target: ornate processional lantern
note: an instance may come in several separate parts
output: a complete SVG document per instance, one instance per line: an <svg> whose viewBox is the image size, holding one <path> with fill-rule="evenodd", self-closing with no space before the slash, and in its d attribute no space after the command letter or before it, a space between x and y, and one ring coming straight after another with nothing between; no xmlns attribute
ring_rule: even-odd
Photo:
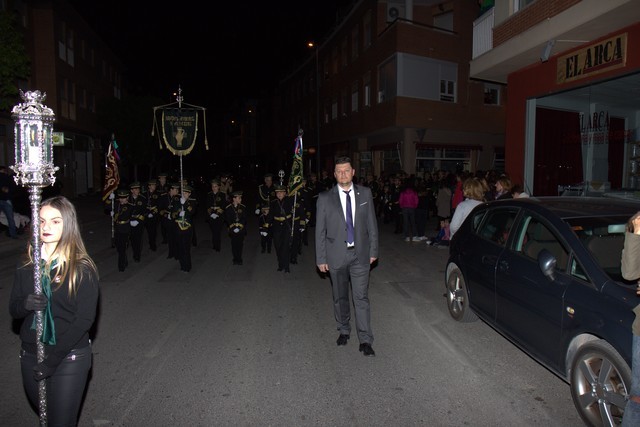
<svg viewBox="0 0 640 427"><path fill-rule="evenodd" d="M52 130L55 117L53 110L42 104L47 95L39 91L25 92L19 91L24 102L13 107L12 116L15 122L15 165L10 167L15 173L15 183L28 188L31 207L31 226L32 231L31 240L33 251L34 273L34 290L36 294L42 294L41 275L41 252L39 211L40 207L42 188L51 185L55 182L55 173L59 168L53 165L53 148ZM43 329L43 311L36 311L37 356L38 364L44 360L44 345L41 340ZM46 381L42 379L39 383L39 407L40 425L47 425Z"/></svg>

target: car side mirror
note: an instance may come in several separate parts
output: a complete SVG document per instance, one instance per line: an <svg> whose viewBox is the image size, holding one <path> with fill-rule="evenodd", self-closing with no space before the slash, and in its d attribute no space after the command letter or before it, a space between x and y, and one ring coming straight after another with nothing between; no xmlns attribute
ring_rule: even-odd
<svg viewBox="0 0 640 427"><path fill-rule="evenodd" d="M555 256L550 252L546 249L542 249L538 255L538 263L541 270L544 275L554 282L555 279L555 269L557 264L557 260Z"/></svg>

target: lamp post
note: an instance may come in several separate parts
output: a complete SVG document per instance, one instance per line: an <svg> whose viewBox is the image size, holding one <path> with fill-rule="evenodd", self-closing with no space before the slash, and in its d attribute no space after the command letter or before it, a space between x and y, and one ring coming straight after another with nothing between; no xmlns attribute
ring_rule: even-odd
<svg viewBox="0 0 640 427"><path fill-rule="evenodd" d="M10 167L15 173L14 179L17 184L28 188L31 207L31 228L32 232L31 241L34 272L34 291L37 295L42 293L41 276L41 249L39 211L40 207L42 188L51 185L55 182L55 172L59 169L53 165L53 152L52 127L55 117L53 110L42 104L47 95L39 91L25 92L19 91L24 102L13 107L12 116L15 122L14 134L15 138L15 165ZM44 379L39 382L39 397L38 402L40 425L47 426L47 410L46 383ZM41 340L43 329L43 311L35 311L37 346L37 359L40 364L44 359L44 345Z"/></svg>
<svg viewBox="0 0 640 427"><path fill-rule="evenodd" d="M320 96L319 92L320 88L319 76L319 52L318 47L314 42L309 42L308 47L315 49L315 67L316 75L315 79L316 87L316 132L317 154L316 152L317 166L317 174L320 179L322 173L321 169L320 146Z"/></svg>

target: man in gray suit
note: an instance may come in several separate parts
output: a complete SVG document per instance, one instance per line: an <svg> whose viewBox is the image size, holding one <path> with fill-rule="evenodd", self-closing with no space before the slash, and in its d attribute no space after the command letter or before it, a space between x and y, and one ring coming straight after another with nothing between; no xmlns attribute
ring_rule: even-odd
<svg viewBox="0 0 640 427"><path fill-rule="evenodd" d="M335 317L339 334L337 346L346 345L351 335L349 289L350 284L355 312L356 327L360 344L359 351L366 356L376 356L372 347L373 335L370 323L370 305L368 295L370 267L378 258L378 230L372 194L369 188L352 184L352 180L355 172L348 157L341 157L336 160L334 175L338 184L318 196L316 214L316 263L321 273L329 272L331 280Z"/></svg>

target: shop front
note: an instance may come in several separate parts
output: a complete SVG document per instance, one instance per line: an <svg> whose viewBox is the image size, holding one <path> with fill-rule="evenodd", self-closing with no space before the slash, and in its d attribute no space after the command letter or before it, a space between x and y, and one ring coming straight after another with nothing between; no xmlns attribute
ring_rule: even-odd
<svg viewBox="0 0 640 427"><path fill-rule="evenodd" d="M549 59L511 73L508 78L509 104L507 111L505 159L507 173L517 182L524 182L527 191L538 196L566 194L597 195L612 192L640 192L640 57L637 53L640 46L640 24L635 24L593 41L582 41L572 49L559 52Z"/></svg>

